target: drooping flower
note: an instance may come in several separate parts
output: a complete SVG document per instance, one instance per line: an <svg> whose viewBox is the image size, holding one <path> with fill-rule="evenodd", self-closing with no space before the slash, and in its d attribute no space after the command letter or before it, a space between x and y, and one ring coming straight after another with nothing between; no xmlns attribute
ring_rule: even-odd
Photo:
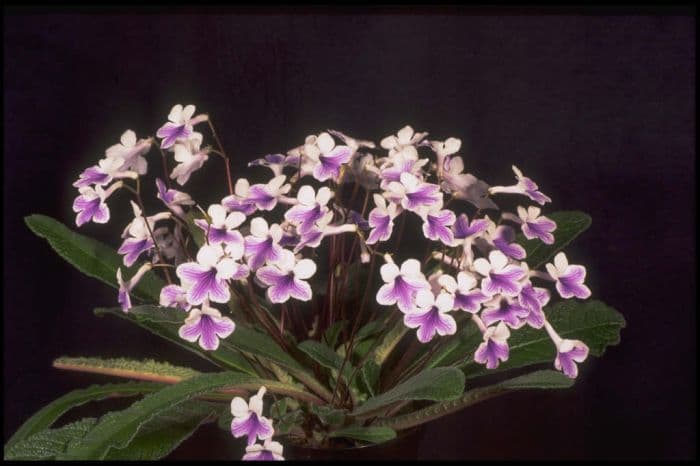
<svg viewBox="0 0 700 466"><path fill-rule="evenodd" d="M383 196L375 193L373 197L376 207L369 213L368 222L372 230L369 235L366 242L368 244L374 244L379 241L385 241L389 239L393 231L393 220L400 212L398 206L392 202L388 204Z"/></svg>
<svg viewBox="0 0 700 466"><path fill-rule="evenodd" d="M516 260L523 260L526 256L526 251L522 246L515 242L516 235L514 229L507 225L502 225L496 226L495 224L491 223L487 229L487 239L491 244L505 255Z"/></svg>
<svg viewBox="0 0 700 466"><path fill-rule="evenodd" d="M231 432L234 437L238 438L246 435L248 446L252 446L258 438L261 440L268 440L273 436L274 432L271 420L263 416L263 397L266 392L266 387L262 386L257 393L250 398L249 403L240 397L235 397L231 403L231 411L233 418L231 425Z"/></svg>
<svg viewBox="0 0 700 466"><path fill-rule="evenodd" d="M455 242L454 247L468 239L472 239L484 233L492 222L488 217L482 218L484 219L475 218L470 222L467 214L462 213L458 216L453 226Z"/></svg>
<svg viewBox="0 0 700 466"><path fill-rule="evenodd" d="M434 241L440 241L447 246L451 246L454 241L454 235L450 227L455 223L456 219L455 214L450 210L442 210L439 204L432 207L421 215L424 221L422 228L425 237Z"/></svg>
<svg viewBox="0 0 700 466"><path fill-rule="evenodd" d="M201 247L197 255L197 262L190 262L179 265L176 270L177 275L183 283L183 287L187 289L187 299L189 303L195 306L203 303L206 298L214 302L225 303L231 298L227 280L234 278L243 266L235 261L243 256L243 246L242 241L240 245L233 244L229 245L231 253L229 257L225 256L225 250L220 246L206 245Z"/></svg>
<svg viewBox="0 0 700 466"><path fill-rule="evenodd" d="M193 118L196 107L193 105L188 105L184 107L180 104L173 106L168 116L169 122L165 123L162 127L158 129L156 135L163 139L161 143L161 148L166 149L171 147L178 141L186 140L193 135L193 126L208 119L207 115L201 114Z"/></svg>
<svg viewBox="0 0 700 466"><path fill-rule="evenodd" d="M163 287L160 292L159 301L160 306L178 308L187 311L193 306L187 301L187 293L185 289L178 285L172 284Z"/></svg>
<svg viewBox="0 0 700 466"><path fill-rule="evenodd" d="M291 184L285 184L286 176L284 175L280 175L275 177L266 184L257 184L250 186L244 202L253 203L258 209L268 211L272 210L277 204L279 198L289 192L291 188Z"/></svg>
<svg viewBox="0 0 700 466"><path fill-rule="evenodd" d="M494 369L498 367L499 363L507 361L509 357L509 348L507 340L510 336L510 330L503 322L499 322L498 325L486 328L481 324L483 336L483 341L476 350L474 356L475 361L482 364L486 364L487 369ZM477 315L472 317L478 319Z"/></svg>
<svg viewBox="0 0 700 466"><path fill-rule="evenodd" d="M282 253L282 248L279 243L284 233L278 224L274 224L268 227L267 221L261 217L251 219L250 228L251 235L245 237L245 255L249 266L252 270L256 270L267 262L274 262L280 260Z"/></svg>
<svg viewBox="0 0 700 466"><path fill-rule="evenodd" d="M404 324L410 328L418 328L417 333L418 340L422 343L427 343L432 340L436 333L442 336L455 334L457 328L454 318L447 313L453 309L454 301L453 297L449 293L441 292L436 298L431 291L427 289L422 289L417 292L415 300L416 307L408 312L404 316Z"/></svg>
<svg viewBox="0 0 700 466"><path fill-rule="evenodd" d="M451 275L441 275L438 280L439 284L447 291L454 296L454 307L471 313L477 313L481 308L481 304L489 300L489 297L482 293L480 289L476 287L477 281L472 274L460 270L457 276L457 281Z"/></svg>
<svg viewBox="0 0 700 466"><path fill-rule="evenodd" d="M418 213L422 209L428 209L442 203L442 194L438 185L419 181L415 176L409 173L402 173L400 177L401 182L392 182L387 185L388 191L385 195L389 200L396 203L400 202L403 208Z"/></svg>
<svg viewBox="0 0 700 466"><path fill-rule="evenodd" d="M538 185L529 178L524 176L520 170L514 164L512 168L516 176L517 184L510 186L500 186L490 187L488 191L492 194L499 193L510 193L526 195L532 200L542 205L548 202L552 202L550 198L539 191Z"/></svg>
<svg viewBox="0 0 700 466"><path fill-rule="evenodd" d="M548 290L544 288L535 287L530 283L528 283L522 287L520 294L518 296L519 303L524 307L528 309L529 313L525 320L527 324L534 328L540 328L544 325L545 317L544 313L542 309L550 300L550 294Z"/></svg>
<svg viewBox="0 0 700 466"><path fill-rule="evenodd" d="M526 209L518 205L517 209L518 215L522 223L521 228L524 235L527 239L531 239L538 238L546 244L554 244L554 237L551 232L556 230L556 223L550 219L544 216L540 216L541 209L535 206L530 206Z"/></svg>
<svg viewBox="0 0 700 466"><path fill-rule="evenodd" d="M380 273L382 278L385 283L377 292L376 299L379 304L388 306L396 304L401 312L406 313L412 311L415 305L415 300L417 292L422 289L430 289L430 286L424 275L420 269L420 262L415 259L409 259L404 261L400 268L392 261L388 260L380 269Z"/></svg>
<svg viewBox="0 0 700 466"><path fill-rule="evenodd" d="M331 190L327 187L321 187L316 194L310 185L304 185L299 190L297 196L298 204L291 207L285 214L286 219L298 226L298 232L303 235L313 227L315 222L323 218L328 211L327 205L332 196Z"/></svg>
<svg viewBox="0 0 700 466"><path fill-rule="evenodd" d="M74 187L80 188L85 186L94 185L104 186L106 184L110 183L113 179L121 176L126 177L131 175L121 172L121 168L124 164L124 160L120 158L114 158L107 158L99 160L97 165L87 168L79 175L79 179L73 183Z"/></svg>
<svg viewBox="0 0 700 466"><path fill-rule="evenodd" d="M281 175L285 166L287 166L287 157L283 154L267 154L262 158L254 160L248 164L249 167L254 166L261 166L269 168L273 173L274 176L276 177Z"/></svg>
<svg viewBox="0 0 700 466"><path fill-rule="evenodd" d="M179 162L173 169L170 175L170 179L175 179L181 186L185 184L193 173L201 168L208 159L208 148L200 149L201 139L190 139L190 140L175 144L173 147L175 161Z"/></svg>
<svg viewBox="0 0 700 466"><path fill-rule="evenodd" d="M147 161L143 156L149 151L153 142L152 138L149 138L137 140L135 132L131 130L126 130L121 136L120 143L113 145L106 149L105 153L108 159L122 160L122 165L117 168L121 171L131 170L135 172L139 175L144 175L147 171Z"/></svg>
<svg viewBox="0 0 700 466"><path fill-rule="evenodd" d="M556 283L556 288L562 298L568 299L574 297L582 299L586 299L590 297L591 293L590 289L583 283L586 275L586 270L584 266L578 265L569 265L566 255L561 251L554 257L554 264L550 263L546 264L546 269L549 274Z"/></svg>
<svg viewBox="0 0 700 466"><path fill-rule="evenodd" d="M314 162L313 173L314 178L322 182L331 179L338 181L342 165L348 162L352 155L352 151L349 146L343 145L336 146L332 137L328 133L324 132L316 137L313 145L307 144L306 155Z"/></svg>
<svg viewBox="0 0 700 466"><path fill-rule="evenodd" d="M265 285L269 287L266 294L272 303L282 303L287 301L291 297L301 301L309 301L312 296L312 291L310 286L305 280L309 279L316 271L316 264L310 259L303 259L297 262L293 252L283 249L279 260L268 266L264 266L257 270L256 275L257 279Z"/></svg>
<svg viewBox="0 0 700 466"><path fill-rule="evenodd" d="M122 187L122 182L116 182L105 191L99 184L94 187L86 186L79 188L80 195L73 201L73 211L77 213L76 220L76 225L79 227L90 221L97 223L104 224L108 222L110 218L110 212L105 200L118 189Z"/></svg>
<svg viewBox="0 0 700 466"><path fill-rule="evenodd" d="M266 439L263 445L257 444L246 447L246 452L241 460L248 461L282 461L285 459L282 455L283 451L283 447L279 442L273 441L270 439Z"/></svg>
<svg viewBox="0 0 700 466"><path fill-rule="evenodd" d="M555 345L557 352L554 363L554 367L570 378L576 378L578 374L578 368L576 363L580 363L586 360L590 350L586 344L579 340L562 339L553 328L549 322L545 321L544 326L547 332Z"/></svg>
<svg viewBox="0 0 700 466"><path fill-rule="evenodd" d="M495 322L501 321L506 323L510 327L516 329L522 327L525 323L525 319L531 311L520 304L518 300L503 296L485 304L485 308L481 313L481 318L486 326L490 325Z"/></svg>
<svg viewBox="0 0 700 466"><path fill-rule="evenodd" d="M156 184L158 192L157 197L170 209L174 211L178 215L183 217L184 213L181 206L187 206L196 204L189 194L173 189L168 189L165 183L159 178L156 179Z"/></svg>
<svg viewBox="0 0 700 466"><path fill-rule="evenodd" d="M236 325L229 317L222 317L221 313L216 309L209 306L208 303L204 302L201 309L197 308L192 308L189 312L184 324L180 327L178 333L180 337L192 343L197 342L202 349L209 351L214 351L218 348L220 339L226 338L234 332Z"/></svg>
<svg viewBox="0 0 700 466"><path fill-rule="evenodd" d="M146 272L147 272L153 267L149 262L140 267L134 275L129 280L125 282L122 277L121 267L117 269L116 277L119 286L118 295L118 302L125 313L132 307L130 295L131 290L136 286Z"/></svg>
<svg viewBox="0 0 700 466"><path fill-rule="evenodd" d="M246 219L245 215L240 212L232 212L227 214L226 209L221 204L213 204L208 208L207 213L211 220L210 224L204 219L195 219L194 223L205 232L208 243L214 245L223 243L232 244L239 244L242 248L244 240L242 235L237 229Z"/></svg>
<svg viewBox="0 0 700 466"><path fill-rule="evenodd" d="M488 261L484 258L479 258L474 261L473 266L476 271L484 277L481 282L481 288L484 294L488 296L493 296L498 293L508 296L516 296L520 291L522 286L519 282L525 275L525 271L519 266L512 264L508 265L508 259L503 253L498 250L494 250L489 253L489 257Z"/></svg>
<svg viewBox="0 0 700 466"><path fill-rule="evenodd" d="M140 208L137 204L131 201L132 208L134 213L134 219L125 227L122 237L125 238L117 253L124 255L123 262L128 267L134 264L143 253L154 248L155 244L151 234L157 221L170 217L170 212L163 212L147 218L144 217Z"/></svg>

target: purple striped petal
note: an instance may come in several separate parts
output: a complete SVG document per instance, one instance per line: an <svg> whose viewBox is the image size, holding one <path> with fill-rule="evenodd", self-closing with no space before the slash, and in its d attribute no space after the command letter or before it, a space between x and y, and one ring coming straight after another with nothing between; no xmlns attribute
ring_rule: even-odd
<svg viewBox="0 0 700 466"><path fill-rule="evenodd" d="M161 143L161 148L166 149L172 147L178 139L183 139L187 138L192 134L192 130L186 125L179 125L169 122L157 130L156 136L163 139Z"/></svg>
<svg viewBox="0 0 700 466"><path fill-rule="evenodd" d="M91 185L98 185L102 186L108 183L112 180L111 176L101 171L98 166L93 166L86 169L79 175L79 179L73 183L73 186L78 188Z"/></svg>
<svg viewBox="0 0 700 466"><path fill-rule="evenodd" d="M474 355L474 359L477 363L486 364L487 369L493 369L497 368L499 364L499 360L504 362L508 360L509 356L509 347L507 343L499 343L490 338L489 340L480 344Z"/></svg>
<svg viewBox="0 0 700 466"><path fill-rule="evenodd" d="M590 290L583 282L585 278L585 268L579 265L570 265L566 270L564 274L559 275L557 279L556 288L562 298L568 299L575 296L580 299L587 299L591 294Z"/></svg>
<svg viewBox="0 0 700 466"><path fill-rule="evenodd" d="M531 239L538 238L546 244L554 244L554 237L552 233L550 233L556 229L556 223L544 217L541 217L534 221L527 221L522 224L522 231L526 238Z"/></svg>
<svg viewBox="0 0 700 466"><path fill-rule="evenodd" d="M471 313L477 313L481 307L481 303L489 300L489 297L485 295L479 290L475 290L467 293L462 293L458 291L455 294L454 307Z"/></svg>
<svg viewBox="0 0 700 466"><path fill-rule="evenodd" d="M451 246L454 241L454 235L449 226L455 223L455 215L451 211L443 210L436 214L427 214L426 219L423 225L423 232L426 238L436 241L440 241L449 246Z"/></svg>
<svg viewBox="0 0 700 466"><path fill-rule="evenodd" d="M405 208L409 210L414 210L421 206L425 206L430 207L438 203L441 199L441 195L439 191L439 186L432 184L424 183L413 192L407 192L403 203Z"/></svg>
<svg viewBox="0 0 700 466"><path fill-rule="evenodd" d="M505 299L501 299L497 308L489 308L484 310L481 314L481 319L483 320L484 324L488 326L495 322L502 321L512 328L517 328L522 324L522 320L531 312L516 302L510 302Z"/></svg>
<svg viewBox="0 0 700 466"><path fill-rule="evenodd" d="M521 291L521 285L519 281L526 273L520 268L514 265L510 265L505 267L501 272L490 272L488 277L485 277L482 281L482 290L486 295L491 296L499 293L509 296L515 296Z"/></svg>
<svg viewBox="0 0 700 466"><path fill-rule="evenodd" d="M153 248L155 243L149 238L142 239L134 238L127 238L122 244L118 250L118 254L125 254L123 260L124 264L128 267L132 266L138 259L141 254Z"/></svg>
<svg viewBox="0 0 700 466"><path fill-rule="evenodd" d="M250 187L249 192L246 198L246 201L254 203L258 209L267 211L271 210L276 206L277 202L277 198L269 193L265 188L265 185L257 184Z"/></svg>
<svg viewBox="0 0 700 466"><path fill-rule="evenodd" d="M578 368L576 362L583 362L586 358L588 356L589 350L587 346L581 342L576 342L574 347L569 352L558 352L555 361L555 368L562 371L566 375L571 378L576 378L578 374Z"/></svg>
<svg viewBox="0 0 700 466"><path fill-rule="evenodd" d="M404 313L410 312L414 306L414 299L417 291L425 287L406 279L400 275L394 279L393 283L388 283L382 286L377 294L377 300L379 304L386 305L390 305L397 304L399 309Z"/></svg>
<svg viewBox="0 0 700 466"><path fill-rule="evenodd" d="M255 412L250 412L249 416L242 418L233 418L231 425L231 432L234 437L238 438L244 436L248 436L248 446L253 445L256 441L257 438L264 440L272 437L274 432L271 421L263 417L258 417Z"/></svg>
<svg viewBox="0 0 700 466"><path fill-rule="evenodd" d="M432 306L431 309L423 313L410 313L404 315L404 321L405 325L411 328L419 327L417 331L418 340L422 343L426 343L432 340L436 333L440 335L450 335L456 333L456 323L450 315L445 313L441 313L436 306Z"/></svg>
<svg viewBox="0 0 700 466"><path fill-rule="evenodd" d="M373 228L367 240L367 244L374 244L378 241L385 241L389 239L393 231L393 222L390 215L386 214L387 215L382 214L378 209L374 209L369 215L369 225Z"/></svg>

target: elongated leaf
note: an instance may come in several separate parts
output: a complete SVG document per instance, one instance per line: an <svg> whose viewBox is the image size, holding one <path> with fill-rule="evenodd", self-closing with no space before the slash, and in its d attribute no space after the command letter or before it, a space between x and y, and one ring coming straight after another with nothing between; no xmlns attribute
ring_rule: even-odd
<svg viewBox="0 0 700 466"><path fill-rule="evenodd" d="M618 344L620 340L620 331L626 324L622 315L614 309L597 300L582 303L570 300L547 306L544 310L548 320L559 334L563 338L582 340L589 347L591 356L601 356L608 346ZM528 327L523 327L513 334L509 340L510 352L509 359L496 369L489 370L473 361L473 350L465 355L465 361L460 365L463 369L468 378L504 370L545 362L553 362L556 355L556 350L544 328L539 330Z"/></svg>
<svg viewBox="0 0 700 466"><path fill-rule="evenodd" d="M334 349L337 345L338 341L338 337L343 329L349 322L346 320L341 320L328 327L324 333L322 341L327 344L330 348Z"/></svg>
<svg viewBox="0 0 700 466"><path fill-rule="evenodd" d="M334 370L338 373L343 363L343 358L325 344L312 340L306 340L298 345L298 349L306 354L322 366ZM347 361L343 368L343 375L347 381L354 370L352 367Z"/></svg>
<svg viewBox="0 0 700 466"><path fill-rule="evenodd" d="M185 440L192 435L197 428L207 420L211 420L220 408L219 404L210 403L199 401L189 400L165 411L143 425L124 449L110 449L105 460L157 460L166 456Z"/></svg>
<svg viewBox="0 0 700 466"><path fill-rule="evenodd" d="M534 269L538 268L551 259L555 254L566 246L591 225L592 218L587 214L579 211L561 211L545 215L557 224L557 228L553 233L555 240L552 245L548 245L537 239L527 240L521 232L516 236L516 242L522 245L526 252L527 256L525 260L530 267Z"/></svg>
<svg viewBox="0 0 700 466"><path fill-rule="evenodd" d="M110 315L127 320L159 336L176 344L225 369L235 369L252 375L256 375L255 371L245 358L234 348L228 343L228 339L221 340L219 348L215 351L205 351L198 344L189 342L179 337L178 332L179 327L184 323L185 314L177 309L167 308L161 308L154 306L136 306L127 313L123 313L120 307L108 308L98 308L93 311L98 316ZM176 320L179 315L180 320ZM239 331L238 327L235 332Z"/></svg>
<svg viewBox="0 0 700 466"><path fill-rule="evenodd" d="M466 392L461 396L453 400L434 404L420 410L395 417L376 421L375 425L379 426L390 427L397 430L407 429L434 420L438 418L461 410L473 404L493 397L520 390L535 389L561 389L571 387L574 381L559 372L546 370L531 373L495 384L490 386L473 389Z"/></svg>
<svg viewBox="0 0 700 466"><path fill-rule="evenodd" d="M393 429L386 427L377 427L373 426L365 427L358 425L353 425L331 432L328 437L340 437L353 439L376 444L382 443L396 438L396 433Z"/></svg>
<svg viewBox="0 0 700 466"><path fill-rule="evenodd" d="M325 424L333 426L339 426L343 424L345 420L347 414L346 410L332 408L332 407L320 405L315 405L311 407L312 412L317 415L320 420Z"/></svg>
<svg viewBox="0 0 700 466"><path fill-rule="evenodd" d="M384 393L369 399L353 412L354 416L362 416L388 406L396 402L407 400L421 400L440 401L453 399L461 395L464 390L464 374L456 368L431 368L423 371Z"/></svg>
<svg viewBox="0 0 700 466"><path fill-rule="evenodd" d="M367 391L371 396L375 396L378 392L378 388L380 375L380 367L372 360L367 360L363 365L361 369L361 377L364 385Z"/></svg>
<svg viewBox="0 0 700 466"><path fill-rule="evenodd" d="M189 368L176 366L163 362L159 362L149 359L140 361L123 358L108 359L79 357L79 358L64 357L54 360L53 366L60 369L104 374L135 379L175 383L200 374L197 370Z"/></svg>
<svg viewBox="0 0 700 466"><path fill-rule="evenodd" d="M379 320L374 320L364 325L364 326L359 329L356 335L356 340L363 340L372 336L380 332L383 326L383 322Z"/></svg>
<svg viewBox="0 0 700 466"><path fill-rule="evenodd" d="M43 215L36 214L25 217L25 222L36 235L46 239L54 250L67 261L83 273L91 277L96 278L109 285L118 289L118 284L116 280L116 271L121 266L125 279L131 277L141 264L137 263L131 268L125 267L122 261L122 257L112 248L94 239L78 234L53 218ZM165 284L153 271L148 271L131 293L142 300L158 301L160 291Z"/></svg>
<svg viewBox="0 0 700 466"><path fill-rule="evenodd" d="M4 460L53 460L58 455L63 453L66 447L70 442L75 441L83 437L97 422L97 418L85 418L81 420L57 429L45 429L35 433L20 441L11 445L6 445L4 451Z"/></svg>
<svg viewBox="0 0 700 466"><path fill-rule="evenodd" d="M6 449L21 441L50 427L58 418L71 409L91 401L99 400L111 397L122 397L137 396L157 391L164 386L160 384L148 382L126 382L128 383L115 384L95 385L82 389L72 391L55 400L41 409L25 422L6 443Z"/></svg>
<svg viewBox="0 0 700 466"><path fill-rule="evenodd" d="M402 338L408 331L408 327L406 327L400 318L389 331L374 351L374 360L380 367Z"/></svg>
<svg viewBox="0 0 700 466"><path fill-rule="evenodd" d="M64 454L59 455L58 459L72 459L77 460L104 459L112 448L125 448L143 426L160 414L198 395L226 387L249 386L256 383L255 378L239 373L224 372L213 374L203 374L184 381L175 385L170 385L155 393L148 395L125 410L105 416L82 438L70 443Z"/></svg>

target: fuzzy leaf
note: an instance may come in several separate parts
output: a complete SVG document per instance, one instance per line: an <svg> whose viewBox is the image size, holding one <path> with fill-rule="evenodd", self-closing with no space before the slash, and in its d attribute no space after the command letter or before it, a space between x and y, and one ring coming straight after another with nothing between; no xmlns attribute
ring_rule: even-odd
<svg viewBox="0 0 700 466"><path fill-rule="evenodd" d="M607 347L619 343L621 330L626 324L624 318L619 312L600 301L595 300L582 303L572 300L566 300L544 308L548 320L562 338L582 340L589 347L591 355L600 357ZM496 369L487 369L473 360L473 353L476 347L465 355L465 359L461 366L468 378L529 365L548 362L553 364L556 354L556 350L545 330L524 327L513 333L509 340L510 358Z"/></svg>
<svg viewBox="0 0 700 466"><path fill-rule="evenodd" d="M519 233L516 238L516 242L523 246L527 255L525 260L532 269L536 269L543 265L552 258L555 254L566 246L591 225L592 219L588 214L578 211L561 211L545 215L557 224L557 228L553 233L555 240L552 245L548 245L536 238L531 240L526 239L522 233Z"/></svg>
<svg viewBox="0 0 700 466"><path fill-rule="evenodd" d="M306 354L322 366L339 372L343 362L343 358L327 346L325 344L312 340L306 340L298 345L298 349ZM347 361L343 369L343 375L347 381L352 373L352 367Z"/></svg>
<svg viewBox="0 0 700 466"><path fill-rule="evenodd" d="M78 234L53 218L43 215L35 214L25 217L25 222L35 234L47 240L51 246L58 254L84 274L97 279L117 289L116 271L121 266L125 279L131 277L141 265L140 262L129 268L124 265L122 257L112 248L92 238ZM131 293L142 300L159 301L160 290L166 285L153 271L148 271Z"/></svg>
<svg viewBox="0 0 700 466"><path fill-rule="evenodd" d="M330 348L334 349L337 345L339 336L342 331L349 321L345 320L341 320L328 327L324 333L322 341L327 344Z"/></svg>
<svg viewBox="0 0 700 466"><path fill-rule="evenodd" d="M347 412L346 410L338 409L326 406L315 405L311 407L312 412L317 415L320 420L325 424L333 426L338 426L342 425L345 420Z"/></svg>
<svg viewBox="0 0 700 466"><path fill-rule="evenodd" d="M394 387L388 391L369 399L354 411L352 415L362 416L388 406L394 403L407 400L421 400L440 401L453 399L461 395L464 390L464 374L456 368L433 368L425 370Z"/></svg>
<svg viewBox="0 0 700 466"><path fill-rule="evenodd" d="M328 437L343 437L370 443L379 444L396 438L396 433L393 429L386 427L379 427L373 426L365 427L358 425L353 425L331 432Z"/></svg>
<svg viewBox="0 0 700 466"><path fill-rule="evenodd" d="M497 396L515 391L531 389L560 389L572 387L574 381L559 372L545 370L534 372L492 385L473 389L466 392L458 398L448 401L434 404L420 410L395 417L376 421L374 425L389 427L398 430L408 429L458 411L478 402Z"/></svg>
<svg viewBox="0 0 700 466"><path fill-rule="evenodd" d="M53 460L58 455L64 452L66 447L70 442L75 441L83 437L97 422L97 418L85 418L81 420L56 429L45 429L35 433L9 446L9 442L5 447L4 452L4 460Z"/></svg>
<svg viewBox="0 0 700 466"><path fill-rule="evenodd" d="M123 358L108 359L79 357L79 358L64 357L54 360L53 366L60 369L80 371L125 377L134 379L159 381L175 383L200 374L201 373L191 368L175 366L165 362L159 362L149 359L140 361Z"/></svg>

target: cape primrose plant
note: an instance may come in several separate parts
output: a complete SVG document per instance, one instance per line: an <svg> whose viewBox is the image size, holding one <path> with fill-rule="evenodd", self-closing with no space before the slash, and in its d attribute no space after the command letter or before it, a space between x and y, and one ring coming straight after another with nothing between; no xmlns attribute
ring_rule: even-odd
<svg viewBox="0 0 700 466"><path fill-rule="evenodd" d="M95 309L95 315L123 318L208 360L211 370L202 372L161 361L68 357L56 359L56 368L97 373L134 380L93 386L64 395L29 419L5 445L5 459L154 459L166 456L205 422L216 422L247 446L244 460L283 460L285 443L330 449L390 441L404 431L493 396L518 390L567 388L586 369L589 356L601 356L607 346L616 344L625 321L618 312L591 297L584 266L572 263L562 249L591 224L590 216L578 211L546 212L550 198L518 167L512 166L514 179L493 187L470 173L459 139L432 140L408 125L376 144L331 130L307 136L303 143L286 152L267 155L249 164L261 183L232 175L228 157L207 114L196 114L195 105L175 105L155 136L140 138L130 129L75 181L74 224L109 224L112 209L127 209L133 216L111 248L40 214L25 218L29 227L79 270L118 289L112 307ZM127 409L57 426L58 417L79 404L114 396L136 399ZM219 202L201 205L186 186L207 163L221 166L217 179L206 180ZM498 208L500 199L515 206L512 212Z"/></svg>

